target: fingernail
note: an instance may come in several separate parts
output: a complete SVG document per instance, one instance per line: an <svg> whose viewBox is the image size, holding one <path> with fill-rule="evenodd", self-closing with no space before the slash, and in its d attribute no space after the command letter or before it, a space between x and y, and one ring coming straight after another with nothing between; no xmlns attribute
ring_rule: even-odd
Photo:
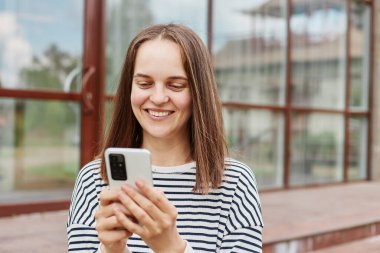
<svg viewBox="0 0 380 253"><path fill-rule="evenodd" d="M140 188L143 186L143 181L139 180L136 181L136 186Z"/></svg>

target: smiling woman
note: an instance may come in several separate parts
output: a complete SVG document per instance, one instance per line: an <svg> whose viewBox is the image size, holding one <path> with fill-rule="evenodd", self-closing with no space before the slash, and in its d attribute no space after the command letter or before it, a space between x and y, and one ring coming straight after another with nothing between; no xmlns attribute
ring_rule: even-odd
<svg viewBox="0 0 380 253"><path fill-rule="evenodd" d="M109 132L98 160L89 163L80 172L73 195L68 222L69 251L132 252L228 252L261 252L263 223L260 202L255 178L249 167L238 161L228 157L223 126L222 112L209 52L199 37L190 29L181 25L170 24L168 25L153 25L140 32L132 41L128 49L115 98L115 104ZM126 184L119 189L107 189L108 181L103 160L104 150L109 147L145 148L149 150L152 157L153 187L144 182L138 180L134 186Z"/></svg>

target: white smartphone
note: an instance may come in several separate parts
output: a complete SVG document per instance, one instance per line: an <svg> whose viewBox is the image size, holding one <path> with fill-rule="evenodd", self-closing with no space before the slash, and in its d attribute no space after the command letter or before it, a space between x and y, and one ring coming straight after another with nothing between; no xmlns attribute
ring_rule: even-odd
<svg viewBox="0 0 380 253"><path fill-rule="evenodd" d="M153 185L152 175L151 160L151 156L150 151L146 149L136 148L120 148L110 147L105 150L105 160L106 168L109 184L111 188L120 188L122 184L126 182L135 187L135 183L138 179L142 179L151 185Z"/></svg>

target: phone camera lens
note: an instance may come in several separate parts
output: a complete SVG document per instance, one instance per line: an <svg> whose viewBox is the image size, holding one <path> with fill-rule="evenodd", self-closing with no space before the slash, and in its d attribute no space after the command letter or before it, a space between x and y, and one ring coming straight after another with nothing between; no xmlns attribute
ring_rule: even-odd
<svg viewBox="0 0 380 253"><path fill-rule="evenodd" d="M109 156L111 171L111 177L115 180L125 180L127 179L127 175L125 167L125 162L124 155L122 154L110 154Z"/></svg>

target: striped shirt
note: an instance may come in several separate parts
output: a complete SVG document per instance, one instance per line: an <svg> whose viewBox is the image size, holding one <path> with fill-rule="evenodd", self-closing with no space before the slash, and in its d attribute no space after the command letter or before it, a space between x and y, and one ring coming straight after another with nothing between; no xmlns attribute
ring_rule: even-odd
<svg viewBox="0 0 380 253"><path fill-rule="evenodd" d="M196 166L195 162L179 166L167 168L153 166L153 183L155 187L163 191L172 204L176 206L178 214L177 219L177 228L182 238L187 241L188 246L195 252L262 252L262 235L263 223L260 202L255 178L249 167L238 161L226 158L224 180L219 188L211 190L207 195L191 192L195 183ZM102 179L100 173L100 160L94 160L88 164L79 172L72 196L67 226L68 242L68 252L98 252L99 241L95 227L95 220L94 216L99 204L99 194L107 185ZM127 245L130 252L152 252L138 236L134 234L128 240Z"/></svg>

